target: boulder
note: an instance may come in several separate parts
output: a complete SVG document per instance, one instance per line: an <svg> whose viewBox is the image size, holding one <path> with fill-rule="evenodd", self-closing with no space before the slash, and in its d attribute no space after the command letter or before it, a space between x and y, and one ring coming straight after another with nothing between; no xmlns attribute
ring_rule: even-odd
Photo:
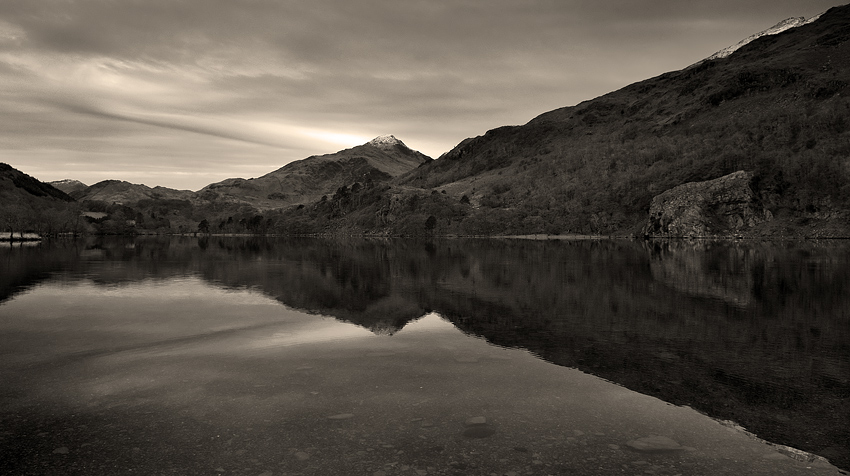
<svg viewBox="0 0 850 476"><path fill-rule="evenodd" d="M752 173L739 171L710 181L686 183L668 190L654 197L651 204L648 222L644 228L643 234L652 237L720 238L737 236L772 218L770 212L765 209L750 187Z"/></svg>

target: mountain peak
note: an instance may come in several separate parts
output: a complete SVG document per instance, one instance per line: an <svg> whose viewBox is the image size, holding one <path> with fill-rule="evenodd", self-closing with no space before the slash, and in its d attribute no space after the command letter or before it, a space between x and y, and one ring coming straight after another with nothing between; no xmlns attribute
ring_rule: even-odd
<svg viewBox="0 0 850 476"><path fill-rule="evenodd" d="M368 142L367 145L369 145L383 149L387 149L400 145L404 147L407 147L403 142L392 135L383 135L375 138Z"/></svg>
<svg viewBox="0 0 850 476"><path fill-rule="evenodd" d="M47 182L54 187L64 192L69 195L74 192L79 191L86 189L89 186L77 180L71 179L64 179L62 180Z"/></svg>
<svg viewBox="0 0 850 476"><path fill-rule="evenodd" d="M798 27L812 22L818 19L822 14L813 17L807 20L803 17L793 17L786 19L767 29L752 35L742 40L736 44L723 49L706 58L704 61L726 58L734 52L747 44L763 36L775 35L790 29Z"/></svg>

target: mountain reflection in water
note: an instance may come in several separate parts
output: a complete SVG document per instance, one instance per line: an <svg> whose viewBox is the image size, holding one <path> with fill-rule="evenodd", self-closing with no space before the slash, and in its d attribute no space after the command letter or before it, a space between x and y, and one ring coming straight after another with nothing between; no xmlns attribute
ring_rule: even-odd
<svg viewBox="0 0 850 476"><path fill-rule="evenodd" d="M850 295L850 243L779 243L579 241L455 240L424 242L401 240L279 240L187 237L178 239L99 240L86 243L57 243L21 249L0 249L0 304L47 282L86 283L106 290L138 282L162 283L162 291L192 293L192 282L175 287L173 279L200 279L225 291L247 291L307 313L333 317L381 335L394 335L412 322L433 313L452 323L456 328L502 347L525 349L553 364L574 368L677 405L687 405L717 419L734 421L763 439L822 455L841 468L850 468ZM275 332L275 321L248 323L264 338L252 340L254 346L281 347L307 339L337 339L319 329L301 333ZM210 339L215 341L217 332L246 331L230 322L210 322ZM154 333L157 325L180 325L149 322L145 331ZM335 332L360 335L355 328ZM181 313L193 313L188 302Z"/></svg>

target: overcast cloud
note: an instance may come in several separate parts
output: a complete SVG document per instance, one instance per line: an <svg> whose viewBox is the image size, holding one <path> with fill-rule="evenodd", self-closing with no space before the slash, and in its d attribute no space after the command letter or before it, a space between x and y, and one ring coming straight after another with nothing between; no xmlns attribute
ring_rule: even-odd
<svg viewBox="0 0 850 476"><path fill-rule="evenodd" d="M91 184L107 178L193 190L228 177L257 177L306 156L333 152L391 133L412 147L436 158L464 139L502 125L521 124L548 110L575 104L658 74L684 67L790 16L811 17L837 4L828 1L732 0L705 2L618 0L280 0L3 0L0 11L0 160L44 181L72 178Z"/></svg>

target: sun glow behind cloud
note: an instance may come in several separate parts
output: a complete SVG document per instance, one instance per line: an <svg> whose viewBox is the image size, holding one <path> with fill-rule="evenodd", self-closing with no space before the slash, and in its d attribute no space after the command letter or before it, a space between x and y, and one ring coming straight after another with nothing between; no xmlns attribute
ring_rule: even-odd
<svg viewBox="0 0 850 476"><path fill-rule="evenodd" d="M318 130L302 129L298 131L304 135L311 138L320 140L327 143L349 147L360 145L366 143L373 138L360 135L334 132Z"/></svg>
<svg viewBox="0 0 850 476"><path fill-rule="evenodd" d="M233 0L117 2L87 0L41 1L7 0L0 2L0 160L44 180L71 178L93 183L109 171L125 170L128 175L104 177L130 181L146 175L150 185L199 189L212 177L232 177L261 175L295 160L362 144L378 135L392 134L426 155L437 157L465 139L506 124L521 124L548 110L577 103L663 72L682 68L790 16L812 16L833 5L827 0L811 0L804 5L788 0L719 1L711 5L663 0L642 3L572 0L553 2L455 2L448 0L417 2L315 0L311 2L257 2Z"/></svg>

